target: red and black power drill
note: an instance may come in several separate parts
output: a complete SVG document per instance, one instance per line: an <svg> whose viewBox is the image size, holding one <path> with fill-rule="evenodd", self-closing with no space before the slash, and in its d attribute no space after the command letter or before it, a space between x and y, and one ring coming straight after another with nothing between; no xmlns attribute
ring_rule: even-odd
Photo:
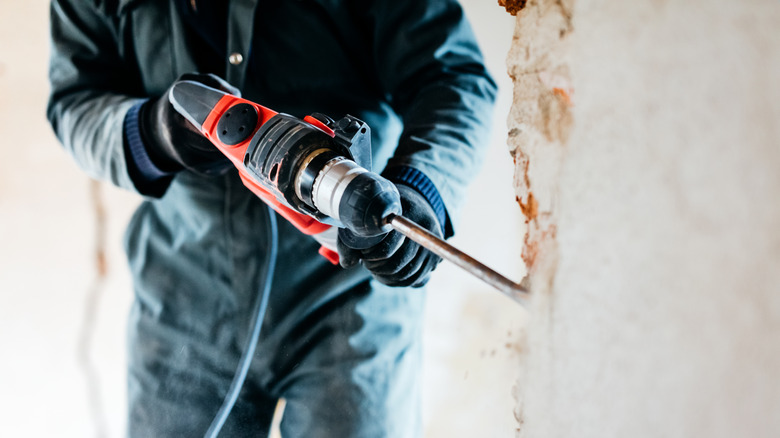
<svg viewBox="0 0 780 438"><path fill-rule="evenodd" d="M180 81L171 88L169 99L172 105L225 155L229 158L238 170L243 183L253 192L304 233L312 236L322 244L320 253L333 263L339 263L336 250L337 228L345 228L369 245L373 239L378 243L386 233L394 229L440 256L451 261L522 303L526 294L525 289L462 252L402 216L400 196L394 184L371 170L370 127L360 120L348 115L337 121L316 113L301 119L271 110L258 104L193 81Z"/></svg>
<svg viewBox="0 0 780 438"><path fill-rule="evenodd" d="M333 263L338 263L335 227L347 228L358 236L380 238L392 228L383 218L401 214L400 196L392 183L371 171L370 127L351 115L336 121L318 113L301 119L274 111L255 103L193 81L181 81L172 87L169 98L172 105L225 155L233 162L246 186L302 232L315 238L322 244L320 253Z"/></svg>

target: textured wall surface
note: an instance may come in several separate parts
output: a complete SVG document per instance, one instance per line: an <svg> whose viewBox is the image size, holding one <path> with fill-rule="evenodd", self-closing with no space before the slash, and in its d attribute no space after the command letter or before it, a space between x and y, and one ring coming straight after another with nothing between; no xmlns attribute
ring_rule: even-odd
<svg viewBox="0 0 780 438"><path fill-rule="evenodd" d="M530 225L523 252L534 296L525 341L517 411L521 437L780 437L780 253L780 2L772 0L736 2L696 0L684 1L529 0L517 15L517 27L507 66L515 82L514 103L509 119L518 202Z"/></svg>

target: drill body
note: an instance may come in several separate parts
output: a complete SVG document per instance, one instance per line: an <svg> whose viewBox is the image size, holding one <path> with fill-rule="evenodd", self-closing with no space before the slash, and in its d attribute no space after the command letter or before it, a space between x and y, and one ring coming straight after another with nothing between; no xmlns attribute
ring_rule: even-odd
<svg viewBox="0 0 780 438"><path fill-rule="evenodd" d="M391 215L401 214L400 197L395 185L371 170L370 128L363 122L349 115L337 121L316 113L301 119L271 110L255 103L193 81L180 81L171 88L169 99L174 108L219 149L237 168L244 185L305 234L311 235L324 246L319 252L335 264L338 260L336 249L336 228L345 228L353 235L370 242L380 240L391 228L383 219Z"/></svg>

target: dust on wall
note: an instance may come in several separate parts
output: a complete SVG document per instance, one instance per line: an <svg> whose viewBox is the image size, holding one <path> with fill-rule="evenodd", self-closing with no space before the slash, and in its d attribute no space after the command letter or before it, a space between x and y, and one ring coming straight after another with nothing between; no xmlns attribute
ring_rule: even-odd
<svg viewBox="0 0 780 438"><path fill-rule="evenodd" d="M515 185L518 203L529 225L523 251L532 295L529 324L524 342L523 377L516 385L518 436L641 437L772 437L780 435L780 347L780 293L780 202L780 83L780 2L753 0L744 3L721 1L600 1L500 1L518 20L507 67L514 82L514 103L509 118L509 146L516 164Z"/></svg>

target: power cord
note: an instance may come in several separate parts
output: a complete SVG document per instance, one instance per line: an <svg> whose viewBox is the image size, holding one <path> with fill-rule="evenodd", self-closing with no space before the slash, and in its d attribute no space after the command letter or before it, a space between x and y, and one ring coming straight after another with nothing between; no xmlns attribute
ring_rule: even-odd
<svg viewBox="0 0 780 438"><path fill-rule="evenodd" d="M269 223L267 240L269 244L269 251L266 263L264 267L264 283L261 296L255 307L250 337L248 339L238 367L222 405L205 434L205 438L216 438L224 425L238 397L247 375L253 358L267 309L277 256L278 247L277 226L275 212L271 207L267 207L269 215Z"/></svg>

